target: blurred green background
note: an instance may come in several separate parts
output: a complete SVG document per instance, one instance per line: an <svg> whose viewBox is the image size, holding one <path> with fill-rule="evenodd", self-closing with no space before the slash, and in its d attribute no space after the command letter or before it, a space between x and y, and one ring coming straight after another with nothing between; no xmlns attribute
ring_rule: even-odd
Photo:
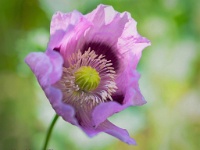
<svg viewBox="0 0 200 150"><path fill-rule="evenodd" d="M115 124L128 130L132 137L136 139L138 146L129 146L109 135L102 133L91 139L86 136L81 130L65 122L60 118L55 126L49 146L52 150L141 150L199 150L200 146L200 39L200 0L79 0L1 0L0 3L0 150L37 150L41 148L49 125L54 114L54 112L32 73L24 61L25 56L30 52L35 51L45 51L46 46L49 38L49 28L51 17L55 11L69 12L76 9L85 14L91 11L100 3L112 5L118 12L129 11L134 19L138 22L138 29L140 34L151 40L152 46L145 49L137 70L141 73L140 85L141 90L148 103L141 107L132 107L110 118Z"/></svg>

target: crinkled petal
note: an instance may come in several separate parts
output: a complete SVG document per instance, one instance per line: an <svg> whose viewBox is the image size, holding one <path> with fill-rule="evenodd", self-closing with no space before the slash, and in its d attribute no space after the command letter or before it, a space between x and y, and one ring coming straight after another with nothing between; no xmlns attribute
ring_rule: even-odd
<svg viewBox="0 0 200 150"><path fill-rule="evenodd" d="M43 89L52 106L58 115L62 116L65 120L73 124L77 124L77 122L74 116L74 108L69 105L63 103L62 100L62 92L58 89L54 87L53 88L53 84L57 82L60 78L62 74L62 67L63 61L61 56L56 52L52 51L48 51L47 53L43 53L39 52L35 53L31 53L26 57L25 61L29 66L35 75L38 80L39 83Z"/></svg>
<svg viewBox="0 0 200 150"><path fill-rule="evenodd" d="M62 72L62 68L63 60L61 56L56 52L52 51L53 52L48 52L47 54L39 52L31 53L25 58L25 61L29 66L37 78L41 86L42 87L46 87L51 85L55 83L61 78Z"/></svg>
<svg viewBox="0 0 200 150"><path fill-rule="evenodd" d="M126 25L124 29L122 34L118 40L117 47L118 47L118 51L121 55L121 64L123 64L122 67L121 72L120 70L118 79L122 80L122 84L126 79L126 81L130 83L130 81L129 80L127 81L127 78L130 79L130 80L135 79L135 73L129 73L131 72L135 72L139 61L142 54L142 50L146 47L150 45L151 45L150 41L147 39L138 34L137 29L137 22L131 17L130 13L126 12L124 14L128 19L129 20Z"/></svg>
<svg viewBox="0 0 200 150"><path fill-rule="evenodd" d="M58 115L62 117L62 118L68 122L70 122L72 124L76 125L78 124L76 119L75 116L74 108L71 106L63 103L62 100L62 92L58 89L52 86L50 87L45 89L45 93L47 96L52 106Z"/></svg>
<svg viewBox="0 0 200 150"><path fill-rule="evenodd" d="M81 13L75 10L74 11L70 13L66 13L58 12L54 14L51 21L50 29L50 33L52 36L55 32L60 31L67 32L69 27L72 26L74 26L79 23L79 21Z"/></svg>
<svg viewBox="0 0 200 150"><path fill-rule="evenodd" d="M124 38L125 39L126 38L127 39L131 37L138 37L139 33L138 35L137 28L137 22L132 18L130 13L128 12L123 12L125 13L121 13L126 16L128 20L127 24L126 24L124 29L123 32L123 33L120 38Z"/></svg>
<svg viewBox="0 0 200 150"><path fill-rule="evenodd" d="M47 51L46 55L49 57L52 67L52 71L49 78L51 79L51 84L54 84L55 83L61 78L62 74L62 70L63 60L62 56L58 53L53 51Z"/></svg>
<svg viewBox="0 0 200 150"><path fill-rule="evenodd" d="M115 113L116 113L122 110L124 106L123 106L116 102L108 102L106 103L102 103L96 107L95 108L92 114L93 121L95 126L97 126L101 123L105 121L107 118Z"/></svg>
<svg viewBox="0 0 200 150"><path fill-rule="evenodd" d="M140 91L138 81L140 77L140 75L136 70L132 70L128 68L124 71L124 72L120 74L118 78L116 80L117 86L123 94L124 95L124 99L123 104L132 105L136 106L137 105L142 105L146 103L146 102ZM130 67L129 64L128 66Z"/></svg>
<svg viewBox="0 0 200 150"><path fill-rule="evenodd" d="M142 50L146 47L150 45L151 45L150 41L147 39L141 36L137 31L137 22L131 17L130 13L126 12L124 14L128 19L128 20L127 24L126 24L122 34L118 40L117 46L120 54L122 54L124 58L124 63L129 62L130 59L134 59L134 69L136 69L137 65L138 62L141 56Z"/></svg>
<svg viewBox="0 0 200 150"><path fill-rule="evenodd" d="M76 108L77 112L76 116L79 122L80 127L89 137L93 137L94 136L100 132L104 132L113 136L128 144L136 144L135 140L130 137L128 133L125 129L122 129L114 125L110 122L107 120L106 120L102 123L97 126L95 126L92 119L91 120L91 115L92 109L88 107L83 108L85 109L77 109Z"/></svg>
<svg viewBox="0 0 200 150"><path fill-rule="evenodd" d="M59 30L57 31L52 35L51 35L50 39L48 43L48 46L47 51L51 51L57 49L59 49L61 44L61 42L65 34L66 33L61 30Z"/></svg>
<svg viewBox="0 0 200 150"><path fill-rule="evenodd" d="M51 84L52 83L50 77L49 79L51 72L52 74L53 67L49 58L46 54L40 52L36 52L34 53L30 53L25 59L25 61L29 66L37 78L38 81L42 88L44 88L50 86Z"/></svg>
<svg viewBox="0 0 200 150"><path fill-rule="evenodd" d="M66 55L69 56L72 52L76 50L77 43L77 39L78 41L80 40L80 36L83 36L83 34L88 27L92 25L92 23L87 20L81 13L77 11L74 11L70 13L65 13L57 12L52 18L50 32L51 35L50 40L48 44L48 49L52 50L55 48L59 48L59 52L64 56Z"/></svg>
<svg viewBox="0 0 200 150"><path fill-rule="evenodd" d="M61 43L59 47L60 47L60 53L63 57L64 58L69 58L70 55L71 57L71 54L77 52L79 49L80 51L80 46L84 41L84 35L87 29L92 26L92 23L87 20L82 14L79 14L79 18L78 16L76 16L78 21L72 26L71 27L62 39ZM65 66L68 66L66 59L63 60L66 60L64 63Z"/></svg>
<svg viewBox="0 0 200 150"><path fill-rule="evenodd" d="M89 41L105 42L110 44L110 46L111 46L117 43L118 39L121 35L123 32L125 26L128 21L128 19L126 16L115 11L112 6L100 5L97 8L90 13L86 15L85 15L87 19L93 22L94 26L87 32L86 36L86 40Z"/></svg>
<svg viewBox="0 0 200 150"><path fill-rule="evenodd" d="M53 50L55 48L59 48L61 43L62 39L65 35L67 33L71 30L72 30L75 25L76 25L79 20L80 13L76 11L71 12L73 13L66 13L58 12L54 14L51 21L50 30L50 39L48 45L49 50Z"/></svg>
<svg viewBox="0 0 200 150"><path fill-rule="evenodd" d="M140 75L136 72L138 71L128 69L128 70L125 70L121 76L117 80L117 85L119 89L116 93L116 94L121 93L124 95L124 99L122 104L120 104L116 102L114 102L118 100L113 99L114 101L104 103L102 103L95 107L95 108L92 115L94 123L94 124L98 126L101 122L105 121L107 118L111 116L115 113L119 112L132 105L135 106L142 105L146 103L146 102L140 91L138 81L140 77ZM128 71L128 73L126 72ZM105 111L102 111L103 110Z"/></svg>
<svg viewBox="0 0 200 150"><path fill-rule="evenodd" d="M96 9L95 9L91 12L85 15L87 19L94 23L95 25L95 27L99 28L104 25L108 24L112 22L114 18L117 13L113 8L114 7L110 6L99 4L101 5L98 5Z"/></svg>
<svg viewBox="0 0 200 150"><path fill-rule="evenodd" d="M128 63L131 61L132 61L132 66L130 67L134 67L131 69L136 69L137 67L137 65L140 59L142 54L142 50L148 46L151 45L151 44L148 39L145 38L140 36L141 35L137 35L140 37L129 37L129 39L127 39L119 38L117 45L119 52L122 56L123 59L122 60L123 62L122 63L126 65Z"/></svg>
<svg viewBox="0 0 200 150"><path fill-rule="evenodd" d="M132 145L136 145L136 143L134 139L132 139L127 131L128 130L122 129L116 126L107 120L106 121L99 125L97 129L107 133L115 137L128 144Z"/></svg>
<svg viewBox="0 0 200 150"><path fill-rule="evenodd" d="M99 133L100 131L94 129L94 125L92 121L91 116L92 109L90 108L77 108L77 110L76 108L77 112L76 116L79 123L81 129L90 137L92 137Z"/></svg>

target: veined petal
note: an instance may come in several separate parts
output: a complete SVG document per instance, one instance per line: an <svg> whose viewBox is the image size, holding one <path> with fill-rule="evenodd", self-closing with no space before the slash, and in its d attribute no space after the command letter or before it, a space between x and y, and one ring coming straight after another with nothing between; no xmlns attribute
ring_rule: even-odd
<svg viewBox="0 0 200 150"><path fill-rule="evenodd" d="M118 92L122 92L124 96L124 99L123 104L136 105L142 105L146 103L146 102L143 97L141 93L140 92L138 81L140 77L140 74L135 70L131 70L129 65L129 68L127 67L124 72L120 74L116 80L117 85L120 91Z"/></svg>
<svg viewBox="0 0 200 150"><path fill-rule="evenodd" d="M96 9L95 9L91 12L85 15L87 19L94 23L96 28L103 26L101 25L105 25L108 24L112 22L114 18L117 13L113 8L114 7L110 6L99 4L101 5L98 5Z"/></svg>
<svg viewBox="0 0 200 150"><path fill-rule="evenodd" d="M49 50L53 50L55 48L61 47L60 46L61 41L65 34L66 33L72 29L79 21L80 17L81 14L79 12L75 11L74 11L70 13L64 13L58 12L54 14L51 21L50 30L50 39L48 45Z"/></svg>
<svg viewBox="0 0 200 150"><path fill-rule="evenodd" d="M51 21L50 30L50 34L52 35L57 31L61 31L66 32L68 30L69 26L74 26L79 22L80 16L81 16L83 15L79 12L75 10L74 11L70 13L66 13L58 12L54 14Z"/></svg>
<svg viewBox="0 0 200 150"><path fill-rule="evenodd" d="M69 30L62 39L60 43L61 43L59 47L60 49L59 51L60 53L64 58L67 58L73 54L71 53L78 52L76 51L80 50L80 44L81 46L84 41L85 43L84 36L84 35L87 29L92 26L92 23L87 20L83 15L80 15L79 17L79 21L72 27ZM64 61L64 66L68 66L67 61ZM63 59L65 60L67 59Z"/></svg>
<svg viewBox="0 0 200 150"><path fill-rule="evenodd" d="M96 107L95 108L93 111L92 116L94 123L95 126L97 126L101 123L103 122L109 117L115 113L120 112L123 108L125 106L123 106L118 103L114 101L115 102L111 102L103 103L101 104ZM103 110L105 111L102 111Z"/></svg>
<svg viewBox="0 0 200 150"><path fill-rule="evenodd" d="M63 60L60 54L56 52L52 51L47 51L47 53L38 52L30 53L25 59L25 61L29 66L35 75L39 82L42 88L45 88L54 84L59 80L60 80L62 73L62 68Z"/></svg>
<svg viewBox="0 0 200 150"><path fill-rule="evenodd" d="M75 117L75 112L73 107L69 105L64 104L62 101L62 96L63 98L62 92L58 89L52 86L47 88L46 87L45 92L53 108L59 116L60 116L65 120L71 123L71 124L78 125L77 120Z"/></svg>
<svg viewBox="0 0 200 150"><path fill-rule="evenodd" d="M151 45L151 44L148 39L145 38L140 36L139 34L138 37L130 37L126 39L120 38L119 39L118 44L117 42L119 52L122 56L123 64L125 64L125 65L129 62L131 61L132 62L132 66L133 68L131 69L136 69L138 63L141 57L143 49L146 48L146 47Z"/></svg>
<svg viewBox="0 0 200 150"><path fill-rule="evenodd" d="M136 145L136 144L135 140L130 137L128 133L125 129L122 129L114 125L110 122L107 120L106 120L102 123L96 126L93 124L93 120L91 118L91 112L92 110L85 107L84 109L76 109L78 110L76 116L78 118L80 127L88 136L92 137L99 133L100 132L104 132L113 136L128 144L131 144Z"/></svg>
<svg viewBox="0 0 200 150"><path fill-rule="evenodd" d="M49 58L46 54L39 52L34 52L36 53L31 53L26 57L25 61L29 66L37 78L38 81L41 86L42 87L44 88L51 85L52 83L51 79L49 78L51 73L52 73L53 67Z"/></svg>
<svg viewBox="0 0 200 150"><path fill-rule="evenodd" d="M102 131L107 133L115 137L128 144L132 145L136 145L136 143L134 139L132 139L127 131L127 130L120 128L116 126L107 120L106 121L99 125L97 129L102 130Z"/></svg>
<svg viewBox="0 0 200 150"><path fill-rule="evenodd" d="M76 108L77 111L76 114L77 121L78 119L79 127L90 137L92 137L99 133L101 131L95 130L94 125L91 118L92 118L91 114L92 110L91 108L84 106L84 108L82 107L73 106Z"/></svg>
<svg viewBox="0 0 200 150"><path fill-rule="evenodd" d="M81 40L80 39L80 36L84 36L82 34L84 33L86 29L92 25L92 23L85 18L81 13L77 11L74 11L70 13L65 13L57 12L52 18L50 32L51 35L50 40L48 44L48 49L53 50L54 48L59 49L59 52L64 55L65 51L70 52L71 49L76 49L77 39ZM68 55L72 53L67 54ZM73 42L76 41L75 43Z"/></svg>
<svg viewBox="0 0 200 150"><path fill-rule="evenodd" d="M103 122L109 117L118 112L119 112L132 105L135 106L142 105L146 103L146 102L140 91L138 83L140 76L137 72L138 71L131 71L129 68L130 73L126 73L127 70L123 72L116 82L119 89L116 93L116 94L120 93L125 96L124 97L122 104L117 103L118 100L116 99L113 99L113 101L105 103L102 103L95 107L95 108L92 115L94 123L97 126L101 123ZM116 96L112 96L114 97ZM116 97L117 98L117 95Z"/></svg>
<svg viewBox="0 0 200 150"><path fill-rule="evenodd" d="M128 18L128 22L126 24L122 34L121 35L118 40L117 46L118 48L119 53L122 55L123 61L122 63L126 66L127 62L130 62L131 60L132 64L131 69L136 69L138 62L141 56L142 52L143 49L151 44L149 40L141 36L137 31L137 22L132 18L130 13L126 12L122 13Z"/></svg>
<svg viewBox="0 0 200 150"><path fill-rule="evenodd" d="M56 83L61 77L62 75L62 70L63 60L62 56L58 53L53 51L47 51L46 54L49 58L52 66L52 71L50 75L51 83L52 84Z"/></svg>
<svg viewBox="0 0 200 150"><path fill-rule="evenodd" d="M62 99L63 96L61 91L60 90L60 89L54 87L54 83L56 83L60 78L62 74L62 67L63 61L61 56L56 52L52 51L48 51L46 54L41 52L33 53L29 54L26 58L25 61L30 67L36 76L38 80L39 83L43 89L52 106L58 115L62 116L65 120L73 124L77 124L77 122L74 116L74 108L69 105L63 104Z"/></svg>
<svg viewBox="0 0 200 150"><path fill-rule="evenodd" d="M86 15L85 15L87 19L93 22L94 26L87 32L86 36L86 40L89 41L105 42L110 44L110 46L112 46L116 44L123 31L128 20L127 16L124 15L117 12L112 8L114 7L103 5L99 5L95 10L90 13Z"/></svg>

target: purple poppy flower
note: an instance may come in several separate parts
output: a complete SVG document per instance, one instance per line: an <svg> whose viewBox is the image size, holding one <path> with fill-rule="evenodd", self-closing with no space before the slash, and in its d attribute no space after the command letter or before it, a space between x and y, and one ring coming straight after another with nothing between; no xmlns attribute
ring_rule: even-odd
<svg viewBox="0 0 200 150"><path fill-rule="evenodd" d="M89 14L83 15L77 11L66 13L57 12L52 18L50 30L50 39L45 53L40 52L34 53L30 53L25 60L32 70L37 78L39 83L44 91L52 106L58 115L68 122L81 128L88 136L93 136L100 132L105 132L129 144L137 144L129 135L127 131L116 126L106 119L115 113L119 112L131 105L142 105L146 103L140 91L138 83L140 76L136 70L137 65L143 49L150 45L150 41L138 34L136 27L136 23L128 12L120 13L114 10L111 6L100 5Z"/></svg>

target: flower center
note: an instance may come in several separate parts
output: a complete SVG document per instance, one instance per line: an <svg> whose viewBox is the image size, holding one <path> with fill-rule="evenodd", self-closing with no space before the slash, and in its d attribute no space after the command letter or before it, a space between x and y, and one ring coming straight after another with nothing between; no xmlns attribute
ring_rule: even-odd
<svg viewBox="0 0 200 150"><path fill-rule="evenodd" d="M104 55L100 54L101 55L97 55L94 50L89 49L83 53L81 53L80 50L68 57L67 61L68 63L68 67L63 67L63 74L58 86L62 91L64 94L63 98L63 102L73 105L77 103L79 105L83 105L85 104L91 107L98 104L102 102L110 101L114 100L112 98L112 94L116 92L117 88L115 81L116 73L113 67L112 68L112 64L111 60L107 60Z"/></svg>
<svg viewBox="0 0 200 150"><path fill-rule="evenodd" d="M76 71L74 75L75 75L75 82L79 87L82 90L88 92L93 90L97 88L100 82L100 78L99 73L96 71L97 70L89 66L83 66L81 67Z"/></svg>

